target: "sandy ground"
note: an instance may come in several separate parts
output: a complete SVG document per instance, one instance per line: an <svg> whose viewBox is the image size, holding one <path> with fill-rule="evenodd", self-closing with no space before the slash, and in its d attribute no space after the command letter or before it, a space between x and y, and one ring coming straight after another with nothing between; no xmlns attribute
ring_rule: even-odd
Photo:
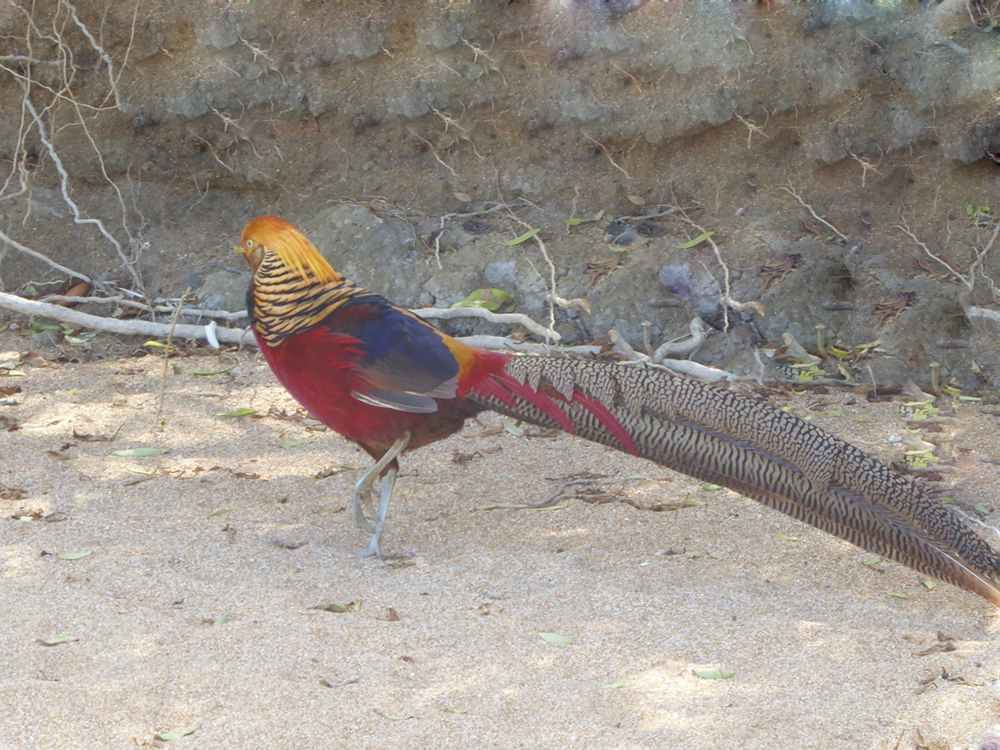
<svg viewBox="0 0 1000 750"><path fill-rule="evenodd" d="M368 540L352 526L347 500L367 457L342 439L310 427L258 358L230 353L173 359L165 390L159 356L2 369L30 346L8 331L0 339L0 387L21 386L0 405L2 436L1 490L0 748L251 747L288 748L843 748L971 748L997 733L1000 652L993 608L946 584L929 591L921 576L893 564L869 564L873 557L738 496L571 438L514 436L492 415L454 439L407 456L383 545L399 558L381 562L351 555ZM993 451L996 419L969 407L958 415L957 448L968 448L952 477L955 500L992 505L998 482ZM831 430L868 442L883 458L899 457L886 441L903 430L897 404L847 404L836 394L792 402ZM485 504L537 502L556 493L560 478L583 472L611 475L611 502L566 501L556 510L476 510ZM123 457L112 452L139 447L168 448L159 458ZM676 512L652 512L634 506L697 500ZM193 734L165 743L157 735L193 726ZM729 680L704 679L695 672L732 669ZM547 643L539 633L558 633L572 644ZM316 608L331 603L353 606L341 614ZM256 416L220 417L242 408L258 409ZM224 375L194 376L232 366ZM43 646L58 635L74 640Z"/></svg>

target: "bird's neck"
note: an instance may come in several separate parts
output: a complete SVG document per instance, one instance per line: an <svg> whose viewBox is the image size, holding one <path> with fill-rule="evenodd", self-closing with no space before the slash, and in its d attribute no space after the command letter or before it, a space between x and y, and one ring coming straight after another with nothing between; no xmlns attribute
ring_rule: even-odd
<svg viewBox="0 0 1000 750"><path fill-rule="evenodd" d="M247 304L252 326L263 342L272 348L280 345L287 337L316 327L331 313L363 292L353 283L341 278L335 281L320 281L310 274L305 278L274 256L268 255L254 273L247 295Z"/></svg>

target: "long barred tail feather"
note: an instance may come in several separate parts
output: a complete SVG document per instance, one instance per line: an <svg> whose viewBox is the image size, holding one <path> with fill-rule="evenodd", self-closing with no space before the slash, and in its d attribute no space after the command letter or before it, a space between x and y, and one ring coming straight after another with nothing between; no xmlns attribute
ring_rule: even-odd
<svg viewBox="0 0 1000 750"><path fill-rule="evenodd" d="M495 375L466 396L474 404L538 425L561 428L586 439L640 456L699 479L726 486L860 547L966 589L1000 607L1000 557L950 508L922 494L915 485L856 447L795 416L727 390L651 368L569 358L520 356L511 358L502 373Z"/></svg>

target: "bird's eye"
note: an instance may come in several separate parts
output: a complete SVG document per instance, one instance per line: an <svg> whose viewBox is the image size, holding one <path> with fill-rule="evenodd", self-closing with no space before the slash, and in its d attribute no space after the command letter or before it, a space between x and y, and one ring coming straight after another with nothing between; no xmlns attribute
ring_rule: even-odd
<svg viewBox="0 0 1000 750"><path fill-rule="evenodd" d="M245 244L248 249L252 249L254 246L254 240L252 239L247 239Z"/></svg>

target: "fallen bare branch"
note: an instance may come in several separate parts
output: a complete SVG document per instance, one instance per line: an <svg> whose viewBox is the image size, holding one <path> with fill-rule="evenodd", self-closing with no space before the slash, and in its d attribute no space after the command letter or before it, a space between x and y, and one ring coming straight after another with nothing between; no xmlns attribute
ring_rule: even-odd
<svg viewBox="0 0 1000 750"><path fill-rule="evenodd" d="M39 316L94 330L125 335L138 335L154 337L164 337L170 333L171 325L163 323L134 319L123 320L92 315L57 305L25 299L0 291L0 307L25 315ZM249 329L216 328L214 332L218 342L241 345L251 339ZM179 324L174 327L173 338L209 340L208 327L188 324ZM76 302L82 298L75 298Z"/></svg>
<svg viewBox="0 0 1000 750"><path fill-rule="evenodd" d="M152 305L129 299L123 295L107 297L89 297L50 295L38 301L50 303L72 303L76 304L85 303L114 304L160 315L174 315L178 309L178 304L168 304L164 301L158 300ZM233 312L218 310L211 310L198 307L187 307L180 310L180 315L187 316L231 321L248 317L246 310Z"/></svg>
<svg viewBox="0 0 1000 750"><path fill-rule="evenodd" d="M711 381L726 379L734 382L740 380L748 379L727 371L711 367L689 360L665 359L659 364L670 370L688 376Z"/></svg>

